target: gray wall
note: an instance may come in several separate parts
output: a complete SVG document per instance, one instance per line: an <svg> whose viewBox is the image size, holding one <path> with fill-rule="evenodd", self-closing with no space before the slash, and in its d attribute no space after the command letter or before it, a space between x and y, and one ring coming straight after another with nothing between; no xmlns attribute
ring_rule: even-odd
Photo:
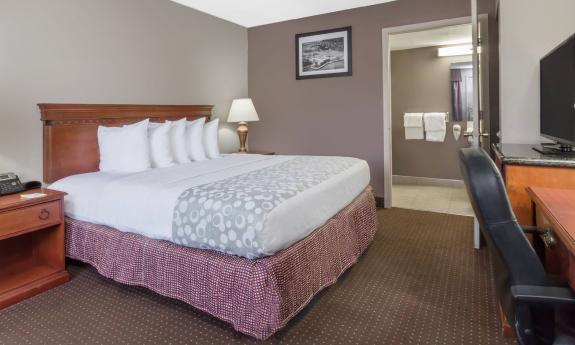
<svg viewBox="0 0 575 345"><path fill-rule="evenodd" d="M470 0L401 0L394 2L252 28L248 29L249 41L249 91L262 121L250 125L250 144L252 149L266 149L288 154L310 154L355 156L368 160L372 173L372 184L378 196L383 196L384 183L383 164L382 28L466 16L470 16ZM353 26L353 76L296 81L295 76L294 34L340 27ZM480 0L480 12L493 14L494 10L494 0Z"/></svg>
<svg viewBox="0 0 575 345"><path fill-rule="evenodd" d="M501 121L502 142L509 143L538 143L542 141L540 134L540 127L539 60L550 51L575 32L575 0L554 0L550 1L530 0L500 0L500 79Z"/></svg>
<svg viewBox="0 0 575 345"><path fill-rule="evenodd" d="M215 104L215 115L225 119L233 98L247 96L247 29L166 0L1 0L0 23L0 172L15 171L24 179L41 179L42 163L42 134L40 116L36 104L42 102L175 104ZM237 136L234 129L224 128L221 133L224 150L234 150L237 144Z"/></svg>
<svg viewBox="0 0 575 345"><path fill-rule="evenodd" d="M462 136L456 142L452 134L452 126L457 123L465 130L466 123L450 121L447 125L446 140L442 143L419 140L405 140L403 121L403 113L408 112L451 112L450 69L450 63L469 61L471 57L437 57L437 47L424 48L395 51L391 52L391 74L392 134L393 175L397 175L449 179L461 179L457 154L459 149L468 145L467 139Z"/></svg>

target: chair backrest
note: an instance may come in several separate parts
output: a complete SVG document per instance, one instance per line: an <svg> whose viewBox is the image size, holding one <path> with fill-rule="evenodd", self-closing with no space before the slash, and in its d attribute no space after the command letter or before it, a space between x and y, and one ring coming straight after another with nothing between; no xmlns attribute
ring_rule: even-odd
<svg viewBox="0 0 575 345"><path fill-rule="evenodd" d="M477 219L483 227L494 224L517 221L510 204L502 177L494 163L484 150L477 148L465 148L460 150L460 160L462 173L464 177L465 182Z"/></svg>
<svg viewBox="0 0 575 345"><path fill-rule="evenodd" d="M481 148L466 148L460 150L459 154L461 169L469 197L490 252L493 265L497 295L501 307L508 321L512 323L516 330L527 329L535 329L535 333L527 334L517 332L519 344L549 344L552 337L554 327L553 314L553 309L546 306L519 304L511 297L511 285L550 285L545 269L516 219L510 204L501 175L494 162Z"/></svg>
<svg viewBox="0 0 575 345"><path fill-rule="evenodd" d="M481 148L465 148L460 150L460 163L467 190L476 216L480 224L481 230L490 251L493 263L497 294L502 307L509 320L513 320L514 312L513 303L510 293L510 286L515 285L548 285L549 282L543 266L537 255L517 221L510 204L502 177L494 162Z"/></svg>

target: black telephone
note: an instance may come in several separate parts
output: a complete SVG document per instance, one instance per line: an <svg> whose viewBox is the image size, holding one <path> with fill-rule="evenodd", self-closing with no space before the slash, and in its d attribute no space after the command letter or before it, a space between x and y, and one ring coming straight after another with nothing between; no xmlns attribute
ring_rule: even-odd
<svg viewBox="0 0 575 345"><path fill-rule="evenodd" d="M1 196L5 195L18 193L26 190L25 186L21 183L17 175L13 173L0 173L0 194Z"/></svg>

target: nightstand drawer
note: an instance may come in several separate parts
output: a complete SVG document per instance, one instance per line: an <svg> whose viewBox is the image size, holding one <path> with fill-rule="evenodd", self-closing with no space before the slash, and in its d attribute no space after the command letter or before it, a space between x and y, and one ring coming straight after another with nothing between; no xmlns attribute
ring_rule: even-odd
<svg viewBox="0 0 575 345"><path fill-rule="evenodd" d="M14 234L31 231L49 226L58 224L62 222L61 215L60 201L54 201L33 206L16 209L6 212L0 213L0 238L9 237Z"/></svg>

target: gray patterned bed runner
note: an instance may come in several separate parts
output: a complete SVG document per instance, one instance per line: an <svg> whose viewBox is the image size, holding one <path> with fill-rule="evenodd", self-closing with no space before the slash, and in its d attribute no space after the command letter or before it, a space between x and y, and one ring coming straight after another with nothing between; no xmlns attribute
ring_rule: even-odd
<svg viewBox="0 0 575 345"><path fill-rule="evenodd" d="M174 211L172 231L173 242L190 247L212 249L248 258L256 258L274 254L265 252L261 245L266 219L269 213L284 201L293 197L297 194L317 185L342 172L358 162L358 159L343 157L323 157L301 156L275 165L211 183L191 188L182 193L178 198Z"/></svg>

